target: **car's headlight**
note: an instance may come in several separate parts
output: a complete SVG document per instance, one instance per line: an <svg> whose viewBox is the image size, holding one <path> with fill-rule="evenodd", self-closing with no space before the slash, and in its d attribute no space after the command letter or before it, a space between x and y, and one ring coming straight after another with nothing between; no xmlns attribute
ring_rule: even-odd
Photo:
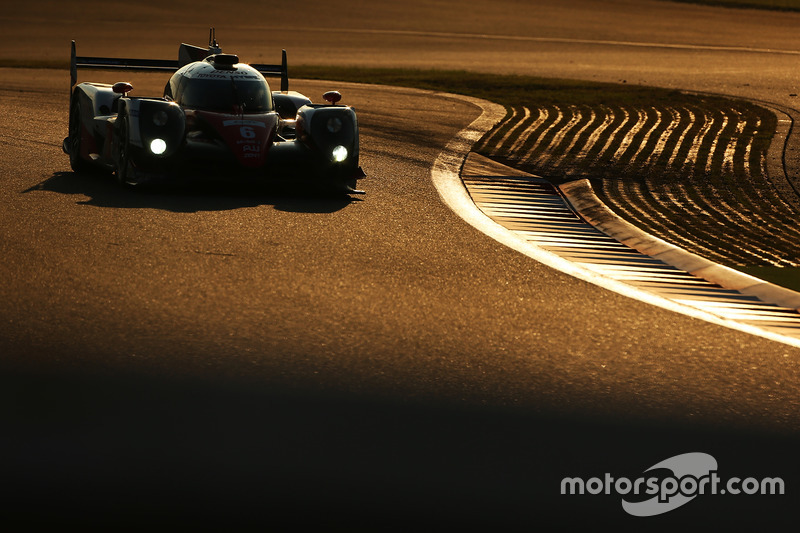
<svg viewBox="0 0 800 533"><path fill-rule="evenodd" d="M167 145L163 139L157 138L151 141L150 145L150 149L154 155L159 155L163 154L166 151Z"/></svg>
<svg viewBox="0 0 800 533"><path fill-rule="evenodd" d="M154 113L152 118L155 125L160 127L165 125L168 120L168 114L163 110L159 110Z"/></svg>
<svg viewBox="0 0 800 533"><path fill-rule="evenodd" d="M337 117L331 117L327 122L327 130L331 133L335 134L341 131L343 124L341 119Z"/></svg>
<svg viewBox="0 0 800 533"><path fill-rule="evenodd" d="M332 157L335 162L343 162L348 156L348 150L343 146L340 145L335 147L332 151Z"/></svg>

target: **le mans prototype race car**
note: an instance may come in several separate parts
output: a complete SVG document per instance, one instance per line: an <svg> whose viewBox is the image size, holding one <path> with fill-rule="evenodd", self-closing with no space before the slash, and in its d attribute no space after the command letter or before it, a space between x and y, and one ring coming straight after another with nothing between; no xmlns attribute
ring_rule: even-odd
<svg viewBox="0 0 800 533"><path fill-rule="evenodd" d="M71 92L68 136L62 144L74 171L97 169L113 172L121 184L138 184L176 176L225 178L239 176L249 179L296 183L326 191L363 193L356 189L357 179L365 176L359 165L359 140L356 113L351 107L337 104L342 97L336 90L324 93L327 104L314 104L302 94L289 90L285 49L280 65L243 64L236 55L222 53L211 28L208 49L185 44L180 45L177 61L77 56L73 40L71 55ZM129 97L133 85L125 81L113 84L77 83L78 67L98 69L152 70L174 72L166 85L163 97ZM280 91L271 91L264 75L281 77Z"/></svg>

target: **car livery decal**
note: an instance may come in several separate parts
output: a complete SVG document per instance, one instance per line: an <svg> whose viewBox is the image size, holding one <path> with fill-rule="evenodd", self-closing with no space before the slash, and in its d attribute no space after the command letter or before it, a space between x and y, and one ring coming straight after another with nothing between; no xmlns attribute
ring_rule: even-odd
<svg viewBox="0 0 800 533"><path fill-rule="evenodd" d="M211 124L224 140L226 144L242 166L252 168L263 166L265 161L266 155L273 141L278 122L277 115L273 113L267 114L233 116L233 115L208 112L197 112Z"/></svg>

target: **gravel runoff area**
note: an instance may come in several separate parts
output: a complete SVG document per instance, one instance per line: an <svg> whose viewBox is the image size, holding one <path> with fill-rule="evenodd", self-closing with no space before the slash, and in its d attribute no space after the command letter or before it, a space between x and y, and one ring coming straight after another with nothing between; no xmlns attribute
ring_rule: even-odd
<svg viewBox="0 0 800 533"><path fill-rule="evenodd" d="M618 214L648 232L705 257L730 266L800 267L800 228L795 224L800 214L797 194L781 174L781 165L768 169L769 147L777 126L788 121L789 117L746 101L672 92L663 102L654 99L651 105L594 102L541 104L530 102L508 107L507 117L477 144L477 152L558 183L588 177L601 198ZM778 137L772 150L783 151Z"/></svg>

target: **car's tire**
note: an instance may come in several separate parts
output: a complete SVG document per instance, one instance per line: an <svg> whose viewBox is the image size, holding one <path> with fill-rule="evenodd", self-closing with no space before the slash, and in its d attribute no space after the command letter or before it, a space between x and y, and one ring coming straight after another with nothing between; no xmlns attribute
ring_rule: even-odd
<svg viewBox="0 0 800 533"><path fill-rule="evenodd" d="M69 123L68 128L68 136L67 140L70 165L74 172L85 172L91 169L90 163L80 157L82 139L81 132L81 104L79 98L76 97L70 107Z"/></svg>
<svg viewBox="0 0 800 533"><path fill-rule="evenodd" d="M116 180L122 185L126 185L130 184L131 175L130 148L128 122L128 118L124 116L119 120L118 130L116 133L117 141L117 146L115 164L115 172Z"/></svg>

